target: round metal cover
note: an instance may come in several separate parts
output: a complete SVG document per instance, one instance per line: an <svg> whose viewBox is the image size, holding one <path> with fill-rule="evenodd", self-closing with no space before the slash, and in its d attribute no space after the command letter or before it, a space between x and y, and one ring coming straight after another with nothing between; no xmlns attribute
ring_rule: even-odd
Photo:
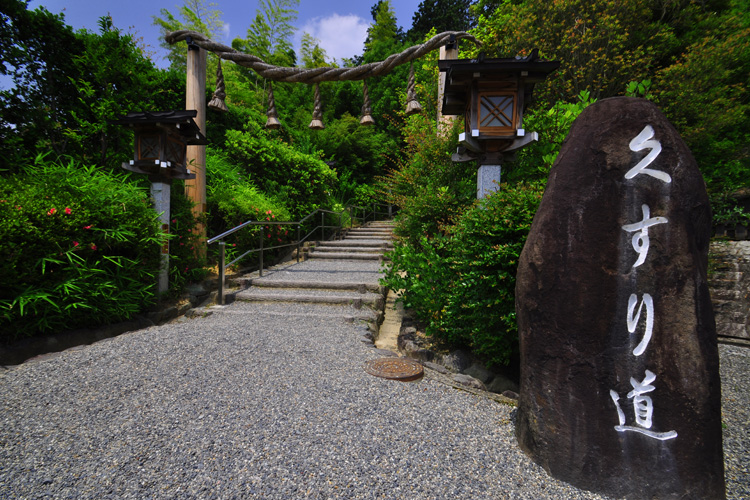
<svg viewBox="0 0 750 500"><path fill-rule="evenodd" d="M416 380L422 377L424 373L423 366L419 363L410 359L393 357L383 358L366 361L364 367L365 371L374 376L388 379L404 381L411 381Z"/></svg>

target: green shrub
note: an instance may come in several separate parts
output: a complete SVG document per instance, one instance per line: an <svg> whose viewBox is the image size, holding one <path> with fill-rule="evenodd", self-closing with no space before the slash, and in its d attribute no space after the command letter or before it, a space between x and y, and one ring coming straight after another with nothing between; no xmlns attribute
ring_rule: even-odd
<svg viewBox="0 0 750 500"><path fill-rule="evenodd" d="M196 217L192 211L194 204L185 194L184 181L175 181L171 187L170 214L169 271L169 287L170 295L177 296L182 292L188 283L202 281L208 274L205 257L195 251L200 242L200 236L195 230L198 223L205 223L205 217Z"/></svg>
<svg viewBox="0 0 750 500"><path fill-rule="evenodd" d="M0 253L4 256L0 268L0 338L4 342L39 333L96 325L127 319L154 301L162 238L146 190L131 183L126 175L104 174L71 160L67 162L50 162L39 156L35 163L22 173L0 178Z"/></svg>
<svg viewBox="0 0 750 500"><path fill-rule="evenodd" d="M264 192L276 199L283 200L293 218L303 217L313 210L327 205L337 178L336 173L318 158L300 152L278 139L271 139L264 130L255 130L256 124L251 123L248 131L243 132L234 130L227 131L226 152L232 163L242 166L253 182Z"/></svg>
<svg viewBox="0 0 750 500"><path fill-rule="evenodd" d="M426 333L448 347L468 347L490 365L507 364L517 344L517 331L515 309L515 277L519 258L543 191L542 183L503 185L500 190L474 205L460 216L454 225L445 228L445 236L439 235L432 239L422 237L417 246L404 239L398 243L391 255L393 265L386 275L385 284L396 290L404 290L403 300L406 307L413 309L426 325Z"/></svg>
<svg viewBox="0 0 750 500"><path fill-rule="evenodd" d="M248 221L288 221L292 219L290 212L282 202L267 196L256 188L242 169L232 163L220 152L210 151L207 160L207 194L209 217L209 236L215 236ZM243 229L226 238L228 255L233 255L237 249L243 251L259 247L260 226L250 226ZM267 225L264 229L264 246L275 246L290 243L296 239L296 226Z"/></svg>

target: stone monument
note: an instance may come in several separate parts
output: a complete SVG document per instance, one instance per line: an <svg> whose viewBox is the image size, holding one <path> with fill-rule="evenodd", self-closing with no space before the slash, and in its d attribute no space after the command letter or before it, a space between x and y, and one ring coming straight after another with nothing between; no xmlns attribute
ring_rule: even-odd
<svg viewBox="0 0 750 500"><path fill-rule="evenodd" d="M521 386L516 431L520 447L553 476L584 489L635 499L670 498L725 499L721 421L719 363L714 320L706 277L711 218L705 186L694 159L677 132L652 102L633 98L611 98L590 105L574 123L549 176L548 185L519 262L516 295L521 354Z"/></svg>

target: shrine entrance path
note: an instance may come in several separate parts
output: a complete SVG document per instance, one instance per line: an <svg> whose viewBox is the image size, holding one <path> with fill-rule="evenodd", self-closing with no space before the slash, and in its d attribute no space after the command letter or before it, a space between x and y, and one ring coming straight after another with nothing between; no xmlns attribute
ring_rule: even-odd
<svg viewBox="0 0 750 500"><path fill-rule="evenodd" d="M227 306L206 310L212 314L134 332L0 372L0 490L5 498L238 498L283 499L313 498L460 499L605 499L552 479L518 449L514 434L514 408L440 383L428 375L418 382L401 382L374 377L363 371L364 362L384 356L382 352L362 341L365 323L373 313L364 299L360 304L251 300L238 300ZM724 385L729 498L746 498L749 394L745 388L750 372L747 349L721 345L723 376L738 382ZM345 270L378 283L381 261L322 258L271 270L264 278L271 281L297 281L327 272L343 283ZM312 296L331 293L313 288Z"/></svg>

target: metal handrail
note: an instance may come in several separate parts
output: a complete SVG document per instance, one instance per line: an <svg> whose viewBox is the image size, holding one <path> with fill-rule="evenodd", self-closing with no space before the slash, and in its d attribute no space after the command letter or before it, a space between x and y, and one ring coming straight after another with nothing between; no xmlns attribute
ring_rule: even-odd
<svg viewBox="0 0 750 500"><path fill-rule="evenodd" d="M350 221L350 227L353 227L355 219L360 220L357 216L357 210L362 209L362 224L367 223L368 215L372 216L372 220L376 220L378 215L392 215L392 206L380 204L379 206L388 206L388 212L377 212L376 208L377 204L373 204L373 211L369 214L365 207L348 206L343 210L338 212L322 209L317 209L298 221L247 221L208 240L207 245L219 241L219 274L218 301L219 305L224 305L224 294L226 270L228 268L251 253L259 252L259 276L263 277L263 251L295 246L297 247L297 263L300 259L300 246L319 229L321 230L321 240L325 239L325 229L337 228L337 233L343 229L343 213L349 213ZM260 243L259 248L248 250L227 264L225 260L225 250L226 242L220 240L248 226L260 226ZM297 225L297 237L295 242L287 244L268 247L264 247L265 227L271 225ZM302 225L308 220L319 213L321 214L321 224L315 227L304 237L300 236ZM339 226L325 226L325 214L339 215Z"/></svg>

